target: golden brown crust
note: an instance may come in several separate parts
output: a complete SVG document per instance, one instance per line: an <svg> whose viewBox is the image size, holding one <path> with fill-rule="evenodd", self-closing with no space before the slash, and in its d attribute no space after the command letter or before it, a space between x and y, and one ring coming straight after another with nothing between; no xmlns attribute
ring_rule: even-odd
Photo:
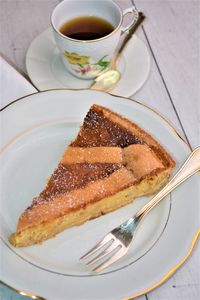
<svg viewBox="0 0 200 300"><path fill-rule="evenodd" d="M122 149L119 147L71 147L69 146L64 153L64 154L61 160L61 163L65 165L67 164L88 163L105 163L118 164L122 163Z"/></svg>
<svg viewBox="0 0 200 300"><path fill-rule="evenodd" d="M162 162L149 147L145 144L135 144L127 147L122 150L123 155L123 159L122 161L123 165L125 165L127 169L131 170L136 178L139 179L143 178L149 174L153 172L157 172L157 170L165 170L165 167L164 167Z"/></svg>

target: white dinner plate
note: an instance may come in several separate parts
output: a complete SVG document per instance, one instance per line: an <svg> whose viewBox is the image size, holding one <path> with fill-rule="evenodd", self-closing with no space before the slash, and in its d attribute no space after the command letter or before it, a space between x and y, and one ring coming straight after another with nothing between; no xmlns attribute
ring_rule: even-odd
<svg viewBox="0 0 200 300"><path fill-rule="evenodd" d="M89 268L79 261L79 257L83 254L102 237L114 227L131 216L151 198L149 197L138 198L131 204L99 218L89 221L82 225L68 229L40 245L15 249L8 241L8 236L15 231L17 220L21 212L31 203L31 199L42 190L48 177L53 171L61 156L64 149L75 136L84 117L90 106L95 103L105 106L133 120L153 135L172 154L177 164L176 171L186 158L190 152L189 148L168 123L151 109L135 101L100 92L88 90L53 90L30 95L16 101L4 108L1 114L1 121L3 125L1 144L1 177L0 248L2 260L1 265L1 280L17 290L43 297L50 300L61 299L79 300L118 299L133 297L144 293L156 287L173 273L188 256L197 238L199 222L198 215L199 210L198 193L198 175L195 175L167 197L146 217L138 230L133 243L127 255L104 271L98 274L91 273Z"/></svg>
<svg viewBox="0 0 200 300"><path fill-rule="evenodd" d="M26 66L29 77L35 86L41 91L49 89L66 88L81 89L90 87L92 83L92 80L86 80L77 78L67 71L63 64L58 50L55 43L51 27L37 36L32 42L27 52L26 59ZM120 80L112 91L112 94L128 97L135 93L143 86L147 79L150 72L150 56L147 47L144 42L134 35L129 41L120 57L119 62L117 67L122 75Z"/></svg>

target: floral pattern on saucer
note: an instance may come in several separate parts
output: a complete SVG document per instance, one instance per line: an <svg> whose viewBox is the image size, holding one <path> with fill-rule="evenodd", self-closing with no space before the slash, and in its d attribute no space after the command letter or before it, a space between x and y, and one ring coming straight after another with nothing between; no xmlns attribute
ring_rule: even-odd
<svg viewBox="0 0 200 300"><path fill-rule="evenodd" d="M83 76L86 75L95 76L99 74L101 72L108 68L110 64L110 60L106 59L105 58L109 55L106 55L101 58L96 62L90 62L90 57L88 56L82 56L74 52L70 53L66 51L64 52L64 56L67 60L73 70L74 71L78 74Z"/></svg>

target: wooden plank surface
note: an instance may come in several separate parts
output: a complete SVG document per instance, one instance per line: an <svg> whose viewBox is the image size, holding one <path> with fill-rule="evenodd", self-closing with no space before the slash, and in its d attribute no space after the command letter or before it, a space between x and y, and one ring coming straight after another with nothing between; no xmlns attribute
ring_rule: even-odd
<svg viewBox="0 0 200 300"><path fill-rule="evenodd" d="M147 17L143 27L139 30L137 34L146 44L149 50L152 60L152 65L150 77L143 87L133 98L153 108L169 120L183 137L188 140L192 147L196 146L200 143L199 136L200 125L199 106L200 97L199 88L199 51L198 47L199 23L198 13L200 1L196 0L135 0L136 6L144 12ZM0 0L0 52L7 57L20 69L25 73L25 58L27 50L32 40L45 29L49 27L49 21L51 12L53 8L60 0ZM159 300L195 300L200 299L199 264L200 259L198 249L199 251L199 242L189 260L182 266L180 270L161 286L147 295L140 297L140 299ZM19 296L0 285L0 299L10 300L13 299L26 299L23 297ZM123 8L131 6L131 0L115 0Z"/></svg>

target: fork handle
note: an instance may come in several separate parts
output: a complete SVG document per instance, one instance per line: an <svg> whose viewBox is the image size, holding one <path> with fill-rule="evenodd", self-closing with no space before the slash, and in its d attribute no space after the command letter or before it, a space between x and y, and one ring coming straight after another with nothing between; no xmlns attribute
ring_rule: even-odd
<svg viewBox="0 0 200 300"><path fill-rule="evenodd" d="M195 173L200 170L200 146L193 151L183 165L175 175L169 182L158 194L154 196L150 202L145 205L142 209L138 211L134 217L135 218L139 220L144 216L154 207L167 195L174 189L184 181Z"/></svg>

